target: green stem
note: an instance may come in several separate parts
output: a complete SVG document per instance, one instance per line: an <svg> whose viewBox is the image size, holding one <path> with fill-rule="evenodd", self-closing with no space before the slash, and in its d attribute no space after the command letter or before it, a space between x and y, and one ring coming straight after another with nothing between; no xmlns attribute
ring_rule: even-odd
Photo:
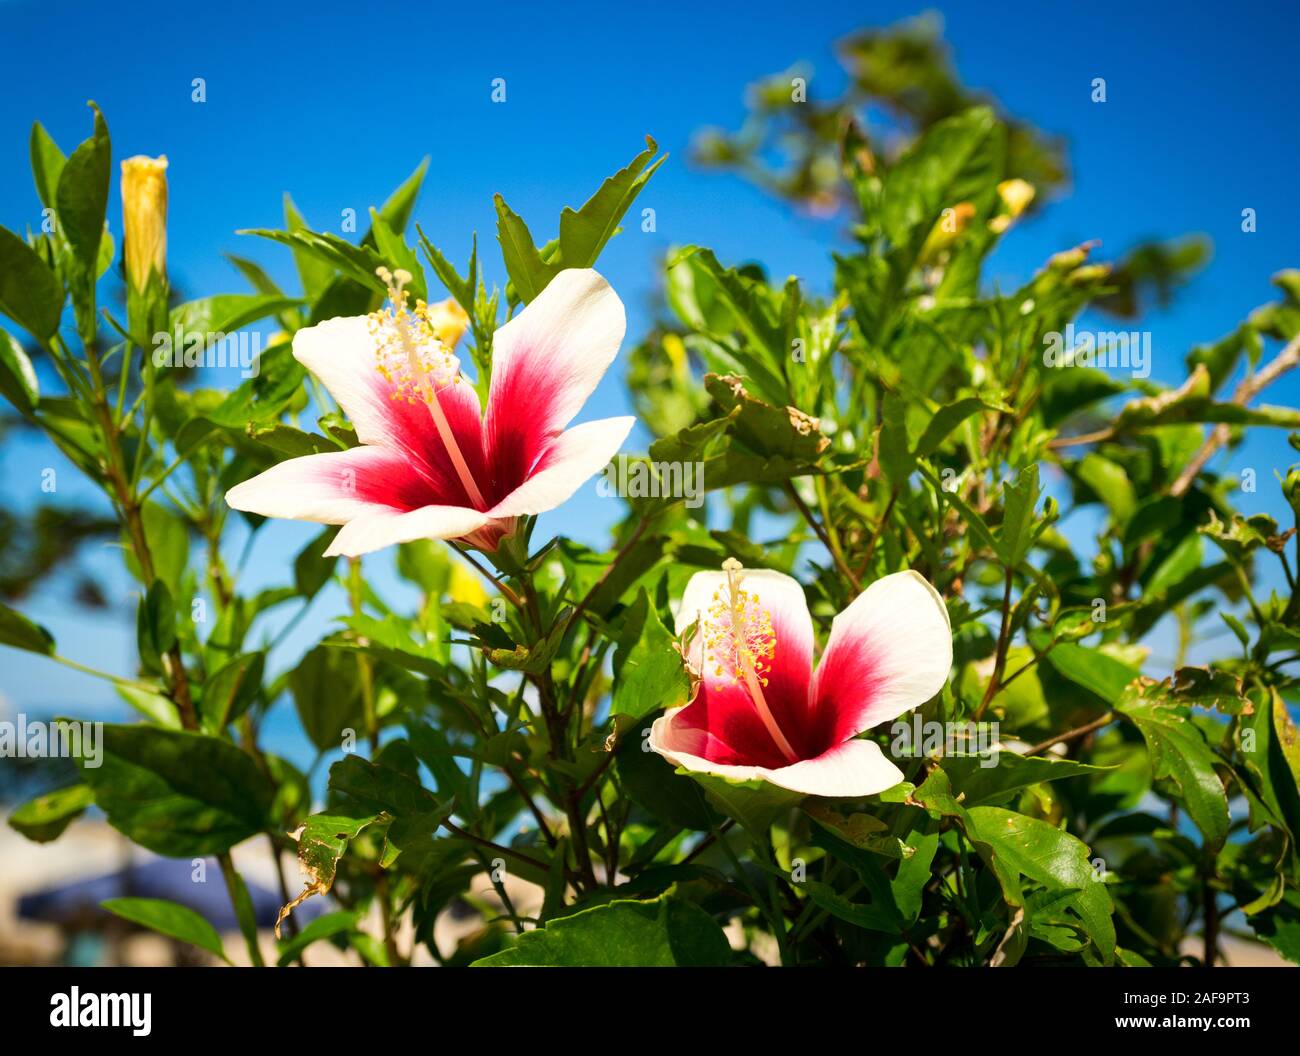
<svg viewBox="0 0 1300 1056"><path fill-rule="evenodd" d="M228 851L217 854L226 887L248 950L251 962L254 967L265 967L259 946L256 922L250 897L243 879L236 869Z"/></svg>
<svg viewBox="0 0 1300 1056"><path fill-rule="evenodd" d="M53 653L49 658L60 664L83 673L112 682L117 685L152 694L158 694L160 687L136 680L115 675L97 669Z"/></svg>

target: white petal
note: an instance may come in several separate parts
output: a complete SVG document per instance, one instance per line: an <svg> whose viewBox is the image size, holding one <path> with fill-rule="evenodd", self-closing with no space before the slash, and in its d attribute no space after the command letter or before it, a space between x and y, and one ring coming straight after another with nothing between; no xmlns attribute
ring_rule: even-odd
<svg viewBox="0 0 1300 1056"><path fill-rule="evenodd" d="M772 771L766 779L772 783L797 792L824 797L864 797L892 788L903 780L903 774L882 752L879 745L872 741L855 739L838 744L815 759L803 761Z"/></svg>
<svg viewBox="0 0 1300 1056"><path fill-rule="evenodd" d="M293 354L298 361L320 380L353 424L359 440L364 444L383 444L394 447L393 438L392 410L384 396L385 383L378 373L375 343L370 333L367 316L334 318L296 332L293 341Z"/></svg>
<svg viewBox="0 0 1300 1056"><path fill-rule="evenodd" d="M383 500L394 493L398 482L409 481L413 475L405 460L394 452L380 448L362 446L343 451L304 456L284 461L230 489L225 500L234 509L270 517L339 524L392 504Z"/></svg>
<svg viewBox="0 0 1300 1056"><path fill-rule="evenodd" d="M510 449L540 451L539 437L559 435L589 397L615 357L626 328L624 305L603 277L592 269L567 269L560 272L526 308L494 333L493 366L486 421L489 443L503 444ZM518 439L509 439L509 433L522 433Z"/></svg>
<svg viewBox="0 0 1300 1056"><path fill-rule="evenodd" d="M481 512L463 507L429 505L412 511L386 510L371 512L345 524L325 552L325 556L357 556L416 539L453 539L466 535L487 524L490 518Z"/></svg>
<svg viewBox="0 0 1300 1056"><path fill-rule="evenodd" d="M943 598L922 576L910 570L883 577L872 584L834 619L828 643L814 676L814 696L819 708L831 707L835 711L839 738L846 738L896 717L928 701L943 688L952 667L952 631Z"/></svg>
<svg viewBox="0 0 1300 1056"><path fill-rule="evenodd" d="M600 420L582 424L566 431L554 441L540 462L541 467L489 512L492 517L500 518L540 513L557 508L571 497L581 485L604 468L619 450L636 422L631 416Z"/></svg>
<svg viewBox="0 0 1300 1056"><path fill-rule="evenodd" d="M803 588L796 578L775 570L746 568L741 573L741 587L757 594L764 607L798 615L806 622L811 636L811 621ZM686 587L676 615L676 633L681 634L691 624L707 612L717 592L727 588L727 573L722 571L702 571L693 575Z"/></svg>
<svg viewBox="0 0 1300 1056"><path fill-rule="evenodd" d="M828 797L861 797L875 794L893 787L903 780L902 772L886 758L876 742L861 740L847 741L833 747L815 759L803 761L780 768L719 764L693 754L673 749L672 718L681 708L668 710L652 724L647 746L675 765L690 771L710 774L736 781L760 780L804 794Z"/></svg>

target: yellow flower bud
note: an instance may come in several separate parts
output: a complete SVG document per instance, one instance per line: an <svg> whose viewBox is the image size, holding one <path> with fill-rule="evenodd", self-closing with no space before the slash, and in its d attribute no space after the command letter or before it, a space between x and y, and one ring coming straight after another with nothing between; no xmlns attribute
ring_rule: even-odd
<svg viewBox="0 0 1300 1056"><path fill-rule="evenodd" d="M1110 264L1103 263L1080 266L1072 271L1067 277L1067 282L1073 286L1084 285L1103 282L1110 276L1112 269Z"/></svg>
<svg viewBox="0 0 1300 1056"><path fill-rule="evenodd" d="M1007 212L1012 219L1019 217L1028 207L1032 202L1036 193L1034 186L1023 179L1017 178L1000 182L997 189Z"/></svg>
<svg viewBox="0 0 1300 1056"><path fill-rule="evenodd" d="M121 163L124 234L124 258L127 277L131 286L139 292L147 288L151 273L155 272L165 281L166 275L167 158L163 155L155 159L145 156L136 156L125 160Z"/></svg>
<svg viewBox="0 0 1300 1056"><path fill-rule="evenodd" d="M687 350L681 337L674 333L666 333L662 340L662 346L676 375L683 377L687 376L688 355Z"/></svg>
<svg viewBox="0 0 1300 1056"><path fill-rule="evenodd" d="M463 308L453 298L449 298L428 306L427 317L435 335L448 349L452 349L460 340L468 327L469 317Z"/></svg>
<svg viewBox="0 0 1300 1056"><path fill-rule="evenodd" d="M930 263L943 251L953 244L956 240L969 226L975 215L975 206L969 202L962 202L944 210L927 237L920 254L921 263Z"/></svg>
<svg viewBox="0 0 1300 1056"><path fill-rule="evenodd" d="M490 598L479 580L459 562L451 563L448 593L451 601L465 603L479 607L485 606Z"/></svg>

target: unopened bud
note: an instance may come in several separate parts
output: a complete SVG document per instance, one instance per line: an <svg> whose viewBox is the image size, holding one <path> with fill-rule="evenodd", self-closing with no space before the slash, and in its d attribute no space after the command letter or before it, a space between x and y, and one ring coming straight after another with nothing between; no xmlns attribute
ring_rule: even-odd
<svg viewBox="0 0 1300 1056"><path fill-rule="evenodd" d="M1032 202L1036 193L1034 186L1027 181L1018 178L1003 181L997 186L998 194L1006 209L1007 214L1013 219L1019 217L1028 207Z"/></svg>
<svg viewBox="0 0 1300 1056"><path fill-rule="evenodd" d="M138 292L143 292L148 286L151 275L155 273L165 282L166 276L166 227L168 196L166 173L168 163L166 157L134 156L121 163L124 235L124 260L128 282Z"/></svg>
<svg viewBox="0 0 1300 1056"><path fill-rule="evenodd" d="M448 349L453 349L463 336L469 324L469 316L456 300L449 298L428 306L427 319L435 335Z"/></svg>
<svg viewBox="0 0 1300 1056"><path fill-rule="evenodd" d="M1291 469L1283 482L1283 492L1296 517L1300 519L1300 469Z"/></svg>

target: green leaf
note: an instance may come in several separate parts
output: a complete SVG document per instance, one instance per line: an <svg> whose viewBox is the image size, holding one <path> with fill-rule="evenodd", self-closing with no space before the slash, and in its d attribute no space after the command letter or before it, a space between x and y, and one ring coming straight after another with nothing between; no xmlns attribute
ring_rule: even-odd
<svg viewBox="0 0 1300 1056"><path fill-rule="evenodd" d="M38 120L33 124L30 140L30 155L31 165L38 195L43 205L48 208L56 208L56 195L61 174L67 158Z"/></svg>
<svg viewBox="0 0 1300 1056"><path fill-rule="evenodd" d="M0 602L0 644L44 655L53 655L55 650L54 640L48 631L13 609Z"/></svg>
<svg viewBox="0 0 1300 1056"><path fill-rule="evenodd" d="M1080 462L1075 470L1079 478L1096 493L1111 512L1117 524L1121 525L1129 519L1137 506L1137 496L1133 485L1123 467L1095 453L1089 453Z"/></svg>
<svg viewBox="0 0 1300 1056"><path fill-rule="evenodd" d="M300 299L281 295L241 294L214 295L183 303L171 309L169 325L174 333L178 328L185 334L205 334L205 347L220 342L227 335L234 333L256 321L292 308L302 303Z"/></svg>
<svg viewBox="0 0 1300 1056"><path fill-rule="evenodd" d="M817 906L839 919L863 929L897 935L899 927L896 917L885 908L873 904L853 902L826 883L806 879L799 886Z"/></svg>
<svg viewBox="0 0 1300 1056"><path fill-rule="evenodd" d="M368 809L395 817L446 815L446 804L439 800L415 778L395 768L367 760L355 755L349 755L330 766L329 788L346 795Z"/></svg>
<svg viewBox="0 0 1300 1056"><path fill-rule="evenodd" d="M497 194L494 199L498 220L498 238L509 278L519 298L525 303L529 303L539 294L561 269L555 265L544 262L524 221L508 207L501 195Z"/></svg>
<svg viewBox="0 0 1300 1056"><path fill-rule="evenodd" d="M614 685L610 712L638 719L652 712L685 704L690 691L690 683L673 636L663 624L649 599L643 587L626 613L614 659Z"/></svg>
<svg viewBox="0 0 1300 1056"><path fill-rule="evenodd" d="M246 435L251 439L282 455L292 458L315 454L336 452L340 449L336 443L318 434L305 432L282 422L262 423L250 421L245 428ZM328 534L332 538L334 530Z"/></svg>
<svg viewBox="0 0 1300 1056"><path fill-rule="evenodd" d="M1075 837L1049 823L997 807L976 805L968 811L974 835L994 849L1003 869L1010 869L1052 889L1071 889L1075 892L1064 903L1078 915L1105 962L1112 963L1116 937L1112 915L1114 908L1108 891L1091 864L1089 848Z"/></svg>
<svg viewBox="0 0 1300 1056"><path fill-rule="evenodd" d="M560 258L564 267L581 268L593 266L607 242L614 234L627 210L653 174L666 158L667 154L645 168L658 149L655 140L646 137L647 149L638 154L629 165L604 181L596 193L577 211L567 207L561 213L559 238Z"/></svg>
<svg viewBox="0 0 1300 1056"><path fill-rule="evenodd" d="M955 490L949 490L927 469L923 469L923 474L946 504L956 509L983 547L995 554L1000 553L1000 544L980 514L966 503Z"/></svg>
<svg viewBox="0 0 1300 1056"><path fill-rule="evenodd" d="M61 172L56 192L58 225L91 283L98 272L100 244L104 234L111 173L111 149L107 126L97 106L91 103L94 113L94 131L91 137L82 142L68 159Z"/></svg>
<svg viewBox="0 0 1300 1056"><path fill-rule="evenodd" d="M195 945L230 963L216 929L202 916L190 908L168 900L149 898L117 898L105 900L100 905L117 916L172 938Z"/></svg>
<svg viewBox="0 0 1300 1056"><path fill-rule="evenodd" d="M938 849L940 835L938 831L928 834L915 830L908 835L906 843L913 849L913 854L903 859L891 884L894 902L905 925L909 926L919 918L923 902L923 890L932 878L931 866Z"/></svg>
<svg viewBox="0 0 1300 1056"><path fill-rule="evenodd" d="M284 231L268 229L243 229L236 232L242 235L252 235L276 241L324 262L367 290L382 294L386 288L375 271L385 262L370 246L357 246L334 234L306 230Z"/></svg>
<svg viewBox="0 0 1300 1056"><path fill-rule="evenodd" d="M1300 425L1300 410L1284 407L1247 407L1234 403L1214 403L1211 397L1212 384L1209 372L1203 363L1198 363L1189 377L1181 386L1155 395L1132 401L1121 408L1115 420L1116 432L1141 430L1182 423L1222 423L1234 425L1255 425L1294 428Z"/></svg>
<svg viewBox="0 0 1300 1056"><path fill-rule="evenodd" d="M141 514L145 535L157 578L168 586L176 596L180 593L183 577L188 563L189 543L187 522L169 507L149 500L143 506ZM132 553L128 562L139 578L143 579Z"/></svg>
<svg viewBox="0 0 1300 1056"><path fill-rule="evenodd" d="M1300 964L1300 893L1291 889L1277 905L1250 918L1250 922L1256 934L1280 954L1295 964Z"/></svg>
<svg viewBox="0 0 1300 1056"><path fill-rule="evenodd" d="M897 859L905 858L912 852L912 848L890 832L888 825L873 815L857 812L845 815L815 798L803 804L802 810L820 826L842 843L850 847Z"/></svg>
<svg viewBox="0 0 1300 1056"><path fill-rule="evenodd" d="M1040 495L1039 469L1037 463L1022 469L1016 481L1007 483L1004 488L1005 506L1003 521L997 533L998 552L1007 568L1017 568L1028 554L1035 539L1036 506Z"/></svg>
<svg viewBox="0 0 1300 1056"><path fill-rule="evenodd" d="M993 411L998 409L978 397L966 397L941 407L931 418L916 445L914 453L916 457L927 458L935 452L958 425L980 411Z"/></svg>
<svg viewBox="0 0 1300 1056"><path fill-rule="evenodd" d="M945 208L970 200L979 213L987 215L995 195L997 182L1003 177L1004 131L989 108L977 106L934 123L890 170L884 186L880 222L885 235L895 246L911 245L917 249Z"/></svg>
<svg viewBox="0 0 1300 1056"><path fill-rule="evenodd" d="M906 404L899 398L885 397L878 448L878 461L890 484L896 489L903 489L915 466L915 457L911 451L906 425Z"/></svg>
<svg viewBox="0 0 1300 1056"><path fill-rule="evenodd" d="M114 688L119 696L153 724L166 728L178 730L183 727L175 704L160 692L152 692L133 686L117 684Z"/></svg>
<svg viewBox="0 0 1300 1056"><path fill-rule="evenodd" d="M162 667L161 658L176 644L177 638L175 607L168 587L161 579L157 579L142 598L137 613L137 642L142 660L148 668L154 671L160 671Z"/></svg>
<svg viewBox="0 0 1300 1056"><path fill-rule="evenodd" d="M93 794L86 784L78 784L49 792L28 801L20 806L10 814L7 824L33 842L44 843L57 839L75 819L79 817L93 802Z"/></svg>
<svg viewBox="0 0 1300 1056"><path fill-rule="evenodd" d="M133 841L159 854L183 858L220 853L267 827L274 788L249 754L228 741L197 733L166 730L153 727L106 724L102 728L102 761L97 767L83 755L77 759L83 779L94 792L96 804L104 810L111 824Z"/></svg>
<svg viewBox="0 0 1300 1056"><path fill-rule="evenodd" d="M1031 785L1065 778L1106 773L1109 768L1042 756L1026 757L1001 749L994 758L996 765L980 765L991 761L972 757L947 756L943 761L943 768L950 780L954 793L962 796L962 802L968 807L1008 800L1018 791Z"/></svg>
<svg viewBox="0 0 1300 1056"><path fill-rule="evenodd" d="M702 787L709 802L717 809L736 820L755 839L765 843L768 839L768 831L778 816L807 797L803 794L756 779L741 781L710 774L689 771L686 775Z"/></svg>
<svg viewBox="0 0 1300 1056"><path fill-rule="evenodd" d="M319 750L326 751L338 748L342 742L345 730L360 731L364 722L362 691L356 656L349 652L319 644L289 674L289 687L304 731Z"/></svg>
<svg viewBox="0 0 1300 1056"><path fill-rule="evenodd" d="M249 709L260 691L266 653L259 651L234 657L214 672L204 684L200 711L204 726L209 732L220 733Z"/></svg>
<svg viewBox="0 0 1300 1056"><path fill-rule="evenodd" d="M1188 719L1185 708L1171 707L1157 693L1151 694L1154 684L1149 682L1132 685L1116 705L1116 710L1134 723L1143 736L1150 754L1153 775L1158 779L1167 779L1175 785L1191 819L1211 846L1219 847L1227 838L1230 822L1227 797L1223 784L1214 769L1215 756L1201 731Z"/></svg>
<svg viewBox="0 0 1300 1056"><path fill-rule="evenodd" d="M516 946L474 962L474 967L539 966L627 967L681 966L698 967L727 965L730 960L730 948L724 934L712 917L694 904L668 896L649 902L618 900L551 921L545 927L521 934Z"/></svg>
<svg viewBox="0 0 1300 1056"><path fill-rule="evenodd" d="M831 442L820 430L818 421L791 407L770 404L751 395L738 376L707 374L704 380L707 391L728 416L731 433L750 451L770 459L780 459L808 467L805 472L811 471ZM709 488L721 486L710 481Z"/></svg>
<svg viewBox="0 0 1300 1056"><path fill-rule="evenodd" d="M0 330L0 393L22 414L27 415L36 408L40 397L38 380L30 360L19 341L10 333Z"/></svg>
<svg viewBox="0 0 1300 1056"><path fill-rule="evenodd" d="M716 290L716 298L730 313L734 327L740 331L745 342L729 349L732 357L741 367L747 379L763 398L775 405L786 404L788 388L782 373L788 352L783 328L773 320L765 303L766 287L732 269L724 268L711 250L689 245L679 251L669 267L674 268L687 263L700 269ZM729 331L719 338L729 338Z"/></svg>
<svg viewBox="0 0 1300 1056"><path fill-rule="evenodd" d="M1264 823L1283 826L1293 837L1300 833L1300 738L1287 710L1286 701L1274 687L1267 693L1256 691L1251 694L1252 713L1241 717L1239 736L1245 772L1237 771L1251 806L1251 830L1256 830Z"/></svg>
<svg viewBox="0 0 1300 1056"><path fill-rule="evenodd" d="M432 837L451 812L454 804L449 800L441 801L419 783L414 757L405 742L391 742L380 755L385 759L398 744L410 758L411 772L350 755L331 766L329 784L331 790L346 797L365 811L376 811L380 821L386 821L386 843L380 864L387 869L404 850L427 852L432 848Z"/></svg>
<svg viewBox="0 0 1300 1056"><path fill-rule="evenodd" d="M400 235L404 232L410 220L431 159L426 156L412 173L389 197L378 211L379 216L393 233ZM371 236L367 236L362 242L368 243Z"/></svg>
<svg viewBox="0 0 1300 1056"><path fill-rule="evenodd" d="M7 229L0 227L0 310L43 344L57 331L63 308L64 290L56 275L27 243Z"/></svg>
<svg viewBox="0 0 1300 1056"><path fill-rule="evenodd" d="M470 779L455 761L455 752L445 733L436 726L410 718L405 727L411 748L433 776L440 795L447 799L455 799L459 816L471 818L476 814L478 807L475 796L471 792Z"/></svg>
<svg viewBox="0 0 1300 1056"><path fill-rule="evenodd" d="M1252 552L1278 534L1278 525L1272 517L1266 514L1256 514L1249 517L1234 513L1231 522L1220 522L1211 509L1209 523L1199 527L1198 531L1213 540L1228 557L1237 564L1242 564Z"/></svg>
<svg viewBox="0 0 1300 1056"><path fill-rule="evenodd" d="M274 296L281 297L286 295L280 287L269 275L261 265L250 259L227 253L222 255L238 270L254 289L256 293L266 296Z"/></svg>
<svg viewBox="0 0 1300 1056"><path fill-rule="evenodd" d="M307 947L314 943L353 930L362 916L362 910L341 910L325 914L307 924L296 936L280 943L280 955L277 963L279 967L285 967L292 963Z"/></svg>
<svg viewBox="0 0 1300 1056"><path fill-rule="evenodd" d="M632 801L666 823L683 828L702 831L716 828L722 819L710 806L701 787L684 774L676 772L675 767L657 753L648 749L646 734L654 720L651 715L623 734L618 743L615 762L621 786Z"/></svg>
<svg viewBox="0 0 1300 1056"><path fill-rule="evenodd" d="M1226 715L1236 716L1251 713L1252 703L1243 696L1241 680L1226 670L1191 667L1180 667L1169 677L1154 685L1147 679L1141 687L1143 699L1150 703L1168 706L1195 706L1216 710Z"/></svg>
<svg viewBox="0 0 1300 1056"><path fill-rule="evenodd" d="M1073 643L1059 643L1046 654L1046 660L1062 676L1094 693L1109 705L1114 706L1120 701L1126 687L1142 673L1104 653Z"/></svg>
<svg viewBox="0 0 1300 1056"><path fill-rule="evenodd" d="M311 599L330 581L338 560L337 556L327 558L322 555L337 532L331 525L322 531L298 553L294 560L294 584L298 594L307 599Z"/></svg>
<svg viewBox="0 0 1300 1056"><path fill-rule="evenodd" d="M409 247L402 236L391 228L376 210L371 209L371 233L376 249L393 272L399 269L407 271L412 277L406 288L415 302L428 299L428 288L424 270L414 250Z"/></svg>
<svg viewBox="0 0 1300 1056"><path fill-rule="evenodd" d="M436 275L450 294L471 317L474 315L475 301L475 289L471 280L462 278L454 267L441 252L423 233L417 224L417 230L421 247ZM476 253L471 259L470 275L473 276Z"/></svg>
<svg viewBox="0 0 1300 1056"><path fill-rule="evenodd" d="M293 256L303 290L309 300L316 301L330 284L335 269L330 262L290 241ZM283 203L286 230L291 234L310 233L310 228L296 207L290 195L285 193Z"/></svg>

